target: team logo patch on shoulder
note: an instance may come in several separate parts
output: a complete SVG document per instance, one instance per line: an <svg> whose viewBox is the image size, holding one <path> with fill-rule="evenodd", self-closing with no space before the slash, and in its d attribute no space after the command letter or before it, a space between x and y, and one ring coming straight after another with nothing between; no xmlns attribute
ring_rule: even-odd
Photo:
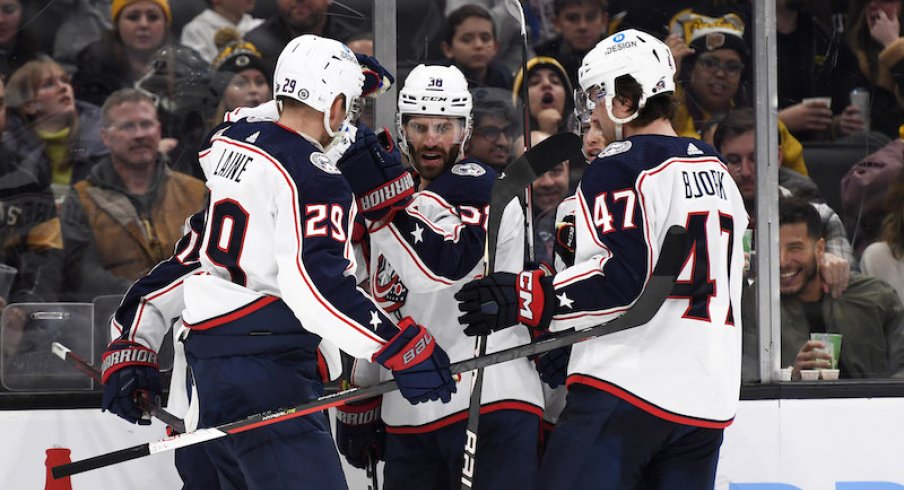
<svg viewBox="0 0 904 490"><path fill-rule="evenodd" d="M689 156L698 155L702 155L704 152L697 147L697 146L692 143L689 143L687 149L687 153Z"/></svg>
<svg viewBox="0 0 904 490"><path fill-rule="evenodd" d="M333 161L329 157L323 153L315 152L310 155L310 160L313 165L325 172L331 174L340 174L340 172Z"/></svg>
<svg viewBox="0 0 904 490"><path fill-rule="evenodd" d="M607 157L626 152L632 147L631 141L621 141L609 144L599 155L601 157Z"/></svg>
<svg viewBox="0 0 904 490"><path fill-rule="evenodd" d="M451 172L456 175L463 176L475 177L479 177L485 174L486 170L478 164L468 162L454 165L451 169Z"/></svg>

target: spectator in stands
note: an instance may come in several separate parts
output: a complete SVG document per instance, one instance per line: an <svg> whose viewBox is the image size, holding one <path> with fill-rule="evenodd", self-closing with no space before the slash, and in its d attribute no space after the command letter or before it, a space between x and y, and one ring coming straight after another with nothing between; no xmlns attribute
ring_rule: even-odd
<svg viewBox="0 0 904 490"><path fill-rule="evenodd" d="M850 275L850 267L853 259L851 249L844 226L834 211L820 200L817 187L813 181L785 167L779 166L779 176L780 194L795 195L808 201L818 212L826 244L826 252L819 256L823 287L836 298L842 294L847 286ZM714 146L723 156L730 174L735 181L742 195L750 218L751 228L755 229L756 215L756 177L757 163L755 157L755 121L752 108L732 110L716 129L714 139ZM779 154L783 150L779 146Z"/></svg>
<svg viewBox="0 0 904 490"><path fill-rule="evenodd" d="M4 144L21 159L17 165L24 171L39 177L41 186L54 186L58 198L65 196L69 185L85 177L91 166L109 153L100 138L100 111L98 107L75 99L69 76L58 63L46 56L42 56L25 64L11 76L7 85L7 103L11 109L7 129L3 135Z"/></svg>
<svg viewBox="0 0 904 490"><path fill-rule="evenodd" d="M25 63L44 53L49 53L49 49L52 42L52 34L36 32L23 23L23 5L21 0L0 0L0 77L6 79L17 69Z"/></svg>
<svg viewBox="0 0 904 490"><path fill-rule="evenodd" d="M510 102L511 93L507 90L484 87L471 90L473 103L473 126L472 135L467 144L465 151L467 157L476 159L493 167L498 171L504 169L511 159L515 137L520 131L519 118Z"/></svg>
<svg viewBox="0 0 904 490"><path fill-rule="evenodd" d="M101 38L104 33L112 29L111 13L108 2L104 0L76 0L74 10L69 10L57 30L53 46L53 58L70 73L74 73L77 68L77 56L85 47Z"/></svg>
<svg viewBox="0 0 904 490"><path fill-rule="evenodd" d="M779 204L780 228L779 232L781 312L781 365L793 367L792 378L799 379L801 370L828 368L830 355L818 349L824 347L821 342L809 340L810 333L822 332L842 334L843 338L839 361L840 377L845 378L865 378L904 377L904 307L894 290L882 280L853 273L848 289L838 298L825 294L822 279L819 273L820 255L824 254L825 244L820 232L820 220L817 212L809 203L797 198L782 198ZM745 321L745 358L756 358L756 323ZM749 312L753 306L748 300L743 307Z"/></svg>
<svg viewBox="0 0 904 490"><path fill-rule="evenodd" d="M890 209L886 209L883 197L904 167L904 139L899 137L853 165L841 179L841 194L842 216L853 245L855 255L859 256L867 246L879 239L883 218Z"/></svg>
<svg viewBox="0 0 904 490"><path fill-rule="evenodd" d="M884 198L888 212L884 219L882 226L881 240L870 244L863 252L860 265L863 273L882 279L891 285L897 292L900 299L904 302L904 172L899 172L894 182Z"/></svg>
<svg viewBox="0 0 904 490"><path fill-rule="evenodd" d="M5 145L0 144L0 224L0 263L13 267L17 272L8 295L0 297L0 313L8 303L29 302L48 302L56 300L61 286L63 246L60 224L53 196L46 177L31 172L29 168L20 166L20 158ZM2 78L0 78L0 135L5 131L7 119L5 103L6 91Z"/></svg>
<svg viewBox="0 0 904 490"><path fill-rule="evenodd" d="M538 56L554 58L563 66L571 85L578 84L577 73L584 56L602 39L607 36L609 19L608 12L608 4L606 0L554 0L555 29L558 34L556 38L536 46L535 51Z"/></svg>
<svg viewBox="0 0 904 490"><path fill-rule="evenodd" d="M254 8L255 0L208 0L209 7L185 25L182 30L180 40L181 44L198 52L204 60L211 63L220 51L215 41L215 36L218 31L224 28L229 28L238 31L241 36L262 23L263 19L255 19L248 13Z"/></svg>
<svg viewBox="0 0 904 490"><path fill-rule="evenodd" d="M510 90L513 82L511 73L500 63L495 60L498 48L495 25L488 11L479 5L467 4L452 12L447 16L444 28L442 48L447 63L455 66L460 69L468 81L469 88L484 86Z"/></svg>
<svg viewBox="0 0 904 490"><path fill-rule="evenodd" d="M856 60L843 41L843 34L839 29L833 32L809 11L808 3L795 0L776 0L777 49L779 118L795 135L804 140L825 139L844 136L864 130L864 122L855 106L849 105L848 92L851 88L851 75L856 69ZM822 96L830 98L831 102L828 107L822 101L805 99Z"/></svg>
<svg viewBox="0 0 904 490"><path fill-rule="evenodd" d="M77 56L77 68L73 78L73 84L78 98L100 106L109 94L121 88L131 87L146 73L149 64L158 50L167 45L172 43L168 28L171 18L169 3L165 0L116 0L112 2L111 13L113 29L103 34L101 38L85 47Z"/></svg>
<svg viewBox="0 0 904 490"><path fill-rule="evenodd" d="M497 53L495 59L504 66L508 73L514 73L521 65L523 59L522 48L523 44L519 20L511 14L506 5L511 0L445 0L445 2L420 2L427 4L440 4L445 3L445 19L454 11L465 5L478 5L488 11L493 20L496 31L495 36L498 46ZM520 3L524 9L530 42L536 44L542 39L536 35L535 27L541 27L536 23L537 17L532 15L533 3L537 2L548 3L550 16L552 12L552 0L526 0ZM528 58L533 57L535 53L529 44L528 49ZM400 26L404 20L399 18Z"/></svg>
<svg viewBox="0 0 904 490"><path fill-rule="evenodd" d="M857 0L850 3L849 25L846 30L849 45L857 58L861 85L869 89L870 95L870 129L881 132L892 138L898 137L898 128L904 120L904 62L904 40L901 29L903 14L900 0Z"/></svg>
<svg viewBox="0 0 904 490"><path fill-rule="evenodd" d="M344 12L340 13L335 9L344 8L329 0L276 0L278 10L278 14L268 18L260 25L245 34L245 39L255 45L269 63L275 64L282 50L289 41L302 34L313 34L334 39L345 39L357 33L370 31L370 27L366 22L369 18L357 18Z"/></svg>
<svg viewBox="0 0 904 490"><path fill-rule="evenodd" d="M530 114L529 126L531 130L537 130L550 134L572 130L574 126L574 118L573 114L574 102L572 85L564 68L558 61L549 57L536 57L527 61L527 85ZM519 102L522 92L523 75L520 69L514 80L512 98L515 107L520 107Z"/></svg>
<svg viewBox="0 0 904 490"><path fill-rule="evenodd" d="M215 74L212 78L215 85L214 89L221 97L213 117L207 126L211 128L221 123L226 112L242 107L255 107L272 98L272 84L271 75L273 71L263 59L261 54L254 45L242 39L237 31L226 29L218 33L218 44L222 48L212 64Z"/></svg>
<svg viewBox="0 0 904 490"><path fill-rule="evenodd" d="M556 212L559 205L569 192L569 161L565 160L541 175L532 184L532 202L534 245L534 259L549 264L553 264L553 252L556 235ZM541 142L551 135L540 131L532 131L531 139L534 144ZM524 152L523 142L517 142L515 149L515 156L521 156Z"/></svg>
<svg viewBox="0 0 904 490"><path fill-rule="evenodd" d="M62 228L66 254L67 290L73 293L72 300L87 301L98 295L123 293L130 284L160 261L170 256L176 242L182 235L182 226L187 216L201 209L206 193L204 183L197 179L168 169L166 158L158 152L160 129L154 101L150 96L134 89L123 89L110 95L102 108L103 126L101 133L104 144L110 148L110 156L94 166L87 178L75 184L61 211Z"/></svg>

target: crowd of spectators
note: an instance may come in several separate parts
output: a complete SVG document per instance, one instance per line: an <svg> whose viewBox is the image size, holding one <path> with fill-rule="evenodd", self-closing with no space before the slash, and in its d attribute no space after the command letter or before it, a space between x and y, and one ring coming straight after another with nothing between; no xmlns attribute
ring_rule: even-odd
<svg viewBox="0 0 904 490"><path fill-rule="evenodd" d="M122 294L128 285L170 254L184 218L204 205L205 192L196 152L200 140L229 110L257 105L271 98L273 65L284 45L298 34L313 33L345 41L357 52L373 55L373 0L60 0L42 8L20 0L0 0L0 262L17 270L9 292L0 290L0 309L11 303L71 301L89 302L98 295ZM499 169L543 136L567 130L583 134L585 157L563 163L535 184L534 214L539 258L551 259L556 204L576 187L584 168L606 145L590 122L575 119L573 94L582 57L604 36L625 28L639 28L660 37L670 46L678 66L674 127L679 135L705 140L724 153L755 223L756 165L753 153L753 104L753 72L750 0L522 0L529 35L523 61L520 25L501 0L398 0L398 79L419 63L455 65L466 75L475 103L472 135L465 152ZM835 302L868 275L888 283L904 300L904 185L900 170L904 163L904 7L901 0L855 0L841 1L775 0L778 53L778 127L781 194L802 198L814 208L820 224L819 234L799 233L801 241L824 242L815 258L821 285ZM843 161L814 149L862 141L860 156ZM817 178L824 170L840 166L848 173L842 181L826 182ZM889 375L888 365L879 372L855 371L849 360L850 376ZM841 195L840 203L827 202L825 195ZM539 132L524 138L525 126Z"/></svg>

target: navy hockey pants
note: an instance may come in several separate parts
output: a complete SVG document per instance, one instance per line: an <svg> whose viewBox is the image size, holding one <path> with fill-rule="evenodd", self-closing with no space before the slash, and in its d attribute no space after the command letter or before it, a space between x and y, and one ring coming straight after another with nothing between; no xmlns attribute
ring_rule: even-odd
<svg viewBox="0 0 904 490"><path fill-rule="evenodd" d="M533 490L536 484L538 453L538 435L540 420L536 415L517 410L502 410L480 415L476 469L473 487L477 490ZM461 421L433 431L419 434L386 434L384 477L384 490L456 490L461 488L461 478L466 421Z"/></svg>
<svg viewBox="0 0 904 490"><path fill-rule="evenodd" d="M319 412L314 414L277 423L206 443L205 447L219 474L221 489L226 490L335 490L346 490L347 486L326 416ZM316 370L316 360L308 350L295 349L285 353L206 358L200 359L191 354L191 337L187 344L187 356L199 393L200 427L208 427L241 419L251 414L293 405L319 396L322 390Z"/></svg>
<svg viewBox="0 0 904 490"><path fill-rule="evenodd" d="M713 488L719 451L723 437L723 430L702 428L673 423L652 415L609 393L581 385L572 385L569 389L565 408L558 421L546 448L541 466L538 490L621 490L642 488L646 490L709 490Z"/></svg>

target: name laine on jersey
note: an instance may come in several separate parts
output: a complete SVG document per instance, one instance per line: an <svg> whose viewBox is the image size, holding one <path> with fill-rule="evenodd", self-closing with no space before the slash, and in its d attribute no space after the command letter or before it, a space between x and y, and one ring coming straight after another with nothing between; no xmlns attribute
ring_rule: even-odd
<svg viewBox="0 0 904 490"><path fill-rule="evenodd" d="M247 164L253 160L252 156L232 150L224 151L216 165L213 175L226 178L240 183L242 174L247 169Z"/></svg>
<svg viewBox="0 0 904 490"><path fill-rule="evenodd" d="M715 196L727 201L727 198L723 186L724 172L717 170L708 170L704 171L691 171L693 172L681 171L684 184L686 198L699 198L705 196Z"/></svg>

